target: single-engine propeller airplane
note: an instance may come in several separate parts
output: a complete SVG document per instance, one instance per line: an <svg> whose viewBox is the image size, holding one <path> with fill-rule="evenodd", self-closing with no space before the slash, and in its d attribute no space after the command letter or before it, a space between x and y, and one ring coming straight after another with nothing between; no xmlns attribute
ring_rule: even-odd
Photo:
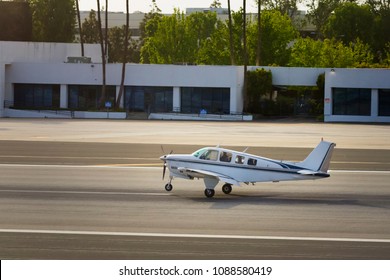
<svg viewBox="0 0 390 280"><path fill-rule="evenodd" d="M204 193L206 197L213 197L215 193L214 189L219 181L225 182L221 189L226 195L232 192L232 186L241 186L242 183L247 184L253 184L257 182L274 182L294 180L311 180L325 178L330 176L328 170L333 150L337 144L321 140L317 147L301 162L295 162L281 161L267 158L246 153L246 150L242 152L226 149L219 147L206 147L198 150L191 154L170 154L161 156L160 159L164 162L163 169L163 181L164 179L167 166L170 172L169 181L165 186L165 191L171 191L173 187L171 183L174 177L186 179L203 178L205 186Z"/></svg>

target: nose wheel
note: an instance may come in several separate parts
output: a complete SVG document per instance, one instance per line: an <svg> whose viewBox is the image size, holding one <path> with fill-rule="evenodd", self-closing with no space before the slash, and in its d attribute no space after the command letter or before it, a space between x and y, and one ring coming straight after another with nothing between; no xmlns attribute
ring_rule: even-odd
<svg viewBox="0 0 390 280"><path fill-rule="evenodd" d="M169 192L172 191L173 187L171 183L167 183L165 186L165 190Z"/></svg>

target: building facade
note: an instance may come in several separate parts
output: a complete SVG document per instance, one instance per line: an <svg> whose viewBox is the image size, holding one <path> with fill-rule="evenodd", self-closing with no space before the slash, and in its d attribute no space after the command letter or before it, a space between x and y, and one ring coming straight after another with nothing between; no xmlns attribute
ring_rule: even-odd
<svg viewBox="0 0 390 280"><path fill-rule="evenodd" d="M102 68L99 45L86 45L86 55L90 59L77 59L80 49L79 44L0 42L0 117L27 116L21 112L28 110L57 109L73 111L82 111L97 110L101 101ZM201 114L234 115L243 113L243 96L244 68L240 66L203 66L127 64L123 95L120 101L120 107L130 112L163 113L179 112L183 114ZM325 73L324 119L328 122L390 122L390 69L339 69L276 67L264 67L272 72L274 86L315 86L319 75ZM112 106L119 95L122 64L107 64L106 93L104 101ZM9 108L19 109L11 114ZM257 67L249 67L250 71Z"/></svg>

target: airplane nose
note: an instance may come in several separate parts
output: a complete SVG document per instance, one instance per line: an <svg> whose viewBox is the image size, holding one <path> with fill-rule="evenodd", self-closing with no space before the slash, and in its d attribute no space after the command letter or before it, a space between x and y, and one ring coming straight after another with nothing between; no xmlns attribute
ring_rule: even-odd
<svg viewBox="0 0 390 280"><path fill-rule="evenodd" d="M165 161L166 157L166 155L164 155L160 157L160 160Z"/></svg>

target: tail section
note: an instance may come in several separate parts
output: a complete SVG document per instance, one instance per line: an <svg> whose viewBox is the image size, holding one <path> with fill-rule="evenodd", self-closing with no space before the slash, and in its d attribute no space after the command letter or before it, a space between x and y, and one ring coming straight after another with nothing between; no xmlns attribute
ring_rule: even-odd
<svg viewBox="0 0 390 280"><path fill-rule="evenodd" d="M306 158L306 159L296 164L297 166L314 171L319 172L327 173L328 169L329 169L330 161L332 156L333 150L336 145L337 144L325 141L321 141L318 145Z"/></svg>

